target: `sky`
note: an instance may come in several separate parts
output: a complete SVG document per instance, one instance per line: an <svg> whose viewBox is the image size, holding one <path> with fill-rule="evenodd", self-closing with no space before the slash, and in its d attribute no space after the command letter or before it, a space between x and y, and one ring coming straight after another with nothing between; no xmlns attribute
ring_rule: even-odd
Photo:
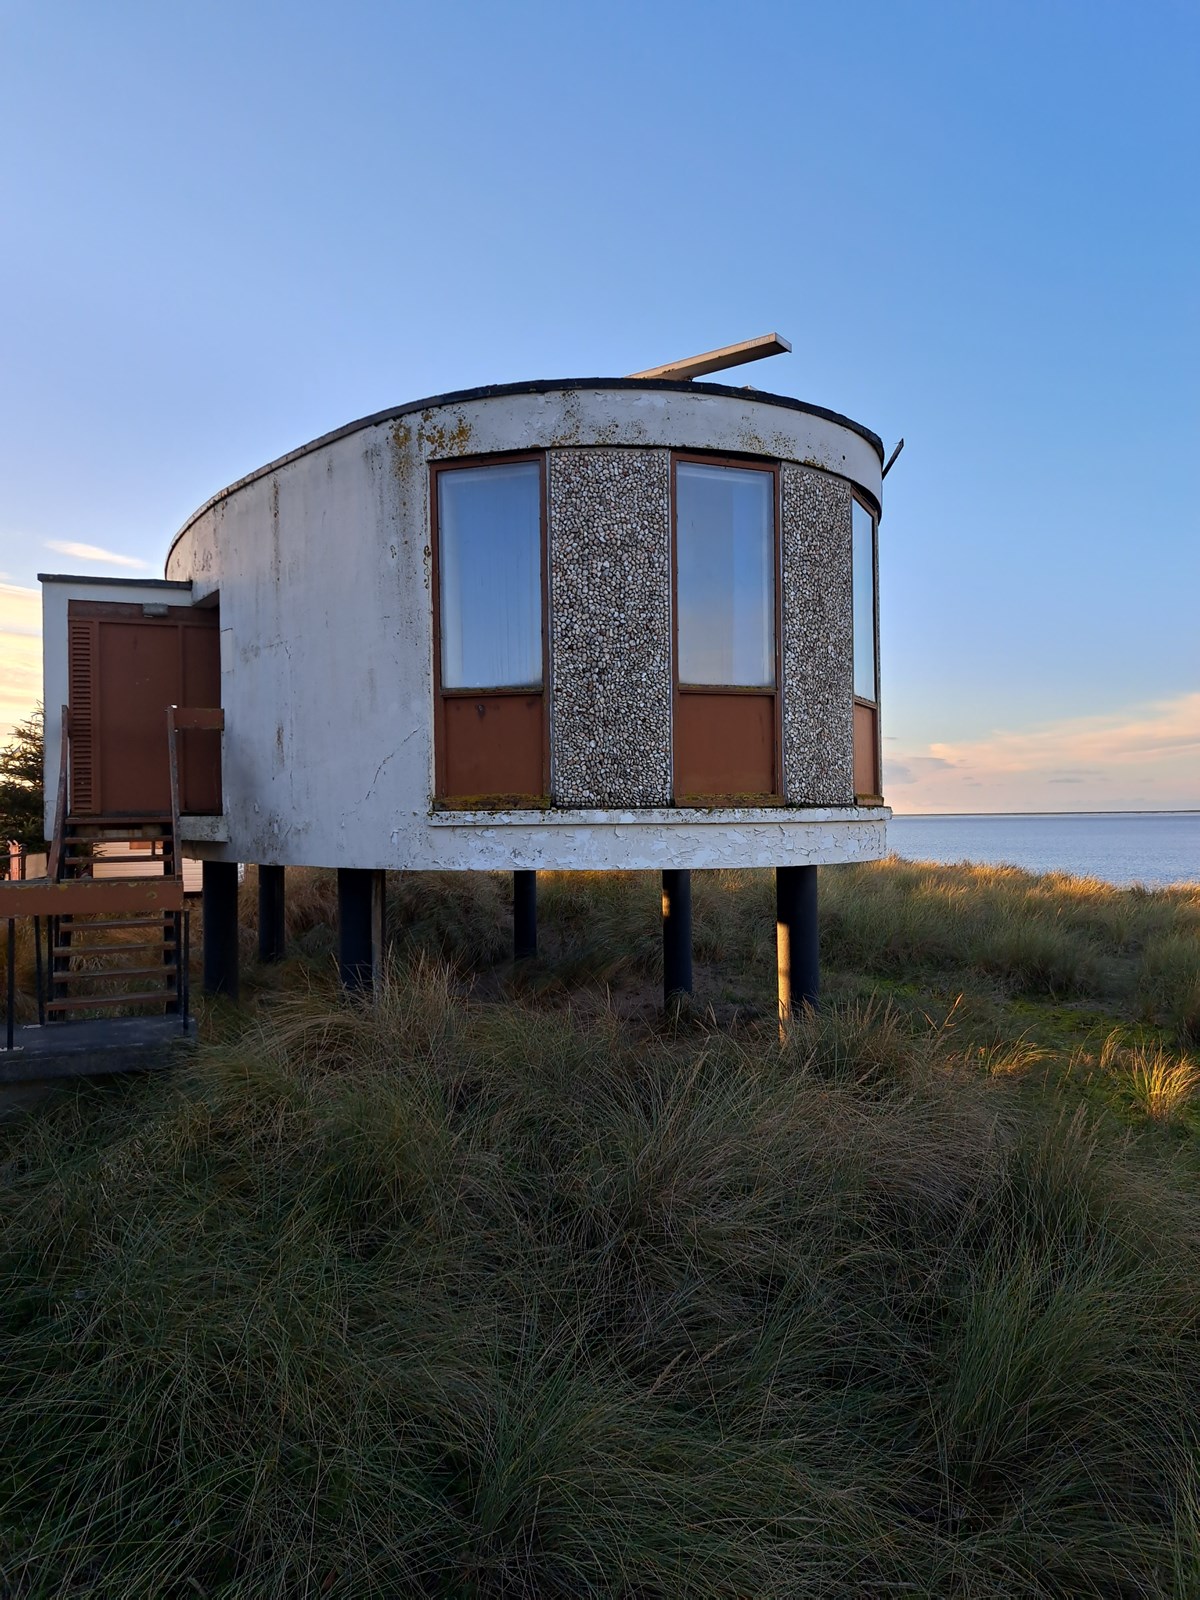
<svg viewBox="0 0 1200 1600"><path fill-rule="evenodd" d="M38 571L159 575L172 536L196 505L244 473L351 419L422 396L483 383L623 373L774 330L794 351L728 376L846 413L905 450L887 480L881 534L881 669L886 795L897 812L1200 808L1200 539L1194 485L1200 414L1200 3L1196 0L980 0L836 3L513 0L160 3L0 0L0 734L40 696Z"/></svg>

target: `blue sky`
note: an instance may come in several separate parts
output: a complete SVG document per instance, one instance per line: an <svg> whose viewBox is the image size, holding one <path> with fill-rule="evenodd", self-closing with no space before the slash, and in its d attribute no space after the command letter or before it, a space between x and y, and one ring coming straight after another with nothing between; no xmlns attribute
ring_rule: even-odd
<svg viewBox="0 0 1200 1600"><path fill-rule="evenodd" d="M1200 424L1200 5L1174 0L963 4L550 3L96 4L0 1L0 685L0 724L36 685L36 571L159 572L172 534L196 504L245 471L355 416L450 387L534 377L616 374L777 328L795 352L732 376L846 412L907 449L888 481L882 534L882 663L889 800L900 810L1200 806L1200 533L1192 484Z"/></svg>

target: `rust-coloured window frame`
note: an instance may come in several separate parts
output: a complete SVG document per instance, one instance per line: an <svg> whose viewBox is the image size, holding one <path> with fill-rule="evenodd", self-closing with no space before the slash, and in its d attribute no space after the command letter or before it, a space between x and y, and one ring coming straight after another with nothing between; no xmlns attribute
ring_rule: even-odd
<svg viewBox="0 0 1200 1600"><path fill-rule="evenodd" d="M432 581L434 736L434 805L440 809L543 809L550 801L549 672L549 607L547 465L545 450L526 450L459 457L429 462L429 485ZM541 690L528 686L505 686L479 689L442 687L441 560L439 518L439 479L443 473L518 463L532 463L538 466L539 514L541 657ZM486 794L457 797L448 794L447 767L446 705L448 701L515 698L540 696L542 705L541 791L540 795Z"/></svg>
<svg viewBox="0 0 1200 1600"><path fill-rule="evenodd" d="M871 546L872 556L871 586L872 606L872 627L874 666L874 699L868 699L858 694L856 688L853 693L853 705L871 714L874 728L874 767L876 786L873 792L859 791L856 774L855 791L855 804L882 804L882 744L880 706L878 527L880 515L879 507L865 494L854 488L851 499L869 516L872 532ZM853 538L852 534L852 605L853 601ZM852 659L852 686L855 673Z"/></svg>
<svg viewBox="0 0 1200 1600"><path fill-rule="evenodd" d="M724 805L782 806L786 802L783 790L783 707L781 469L779 461L758 456L685 450L671 451L670 474L671 644L672 698L672 794L674 806L682 809ZM680 462L761 472L773 478L774 682L771 687L727 685L681 685L679 675L678 524L677 467ZM773 697L773 789L767 793L681 794L676 764L675 735L681 698L702 695Z"/></svg>

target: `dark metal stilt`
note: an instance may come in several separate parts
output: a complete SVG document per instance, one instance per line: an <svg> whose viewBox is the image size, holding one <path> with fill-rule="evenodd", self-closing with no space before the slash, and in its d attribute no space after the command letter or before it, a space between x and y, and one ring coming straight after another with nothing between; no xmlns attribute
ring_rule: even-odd
<svg viewBox="0 0 1200 1600"><path fill-rule="evenodd" d="M9 918L7 922L7 972L6 995L6 1048L10 1053L14 1047L15 1009L15 919Z"/></svg>
<svg viewBox="0 0 1200 1600"><path fill-rule="evenodd" d="M236 862L204 861L202 870L203 940L203 979L205 991L210 994L220 994L236 1000L238 996L238 871Z"/></svg>
<svg viewBox="0 0 1200 1600"><path fill-rule="evenodd" d="M377 869L341 869L337 872L339 928L339 974L344 988L351 993L371 992L376 986L380 976L383 940L384 873Z"/></svg>
<svg viewBox="0 0 1200 1600"><path fill-rule="evenodd" d="M531 870L515 870L513 874L514 908L514 959L519 960L536 957L538 952L537 897L537 883L536 872Z"/></svg>
<svg viewBox="0 0 1200 1600"><path fill-rule="evenodd" d="M777 908L777 957L779 1014L781 1033L792 1018L805 1007L817 1007L819 995L819 951L817 869L814 865L776 868Z"/></svg>
<svg viewBox="0 0 1200 1600"><path fill-rule="evenodd" d="M279 962L284 959L286 939L285 932L285 867L273 865L260 865L258 869L259 943L259 960L265 964Z"/></svg>
<svg viewBox="0 0 1200 1600"><path fill-rule="evenodd" d="M689 870L669 869L662 872L663 960L664 1000L668 1004L673 997L693 993L691 875Z"/></svg>
<svg viewBox="0 0 1200 1600"><path fill-rule="evenodd" d="M182 915L181 994L182 1027L184 1032L188 1031L190 1002L190 911L184 911Z"/></svg>

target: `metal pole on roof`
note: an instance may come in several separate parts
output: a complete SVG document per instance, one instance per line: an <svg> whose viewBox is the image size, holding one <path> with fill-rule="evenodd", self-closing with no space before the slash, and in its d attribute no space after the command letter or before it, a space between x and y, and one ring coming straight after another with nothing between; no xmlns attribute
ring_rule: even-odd
<svg viewBox="0 0 1200 1600"><path fill-rule="evenodd" d="M664 378L686 380L774 355L791 352L791 343L776 333L770 333L734 344L631 374L630 378Z"/></svg>

